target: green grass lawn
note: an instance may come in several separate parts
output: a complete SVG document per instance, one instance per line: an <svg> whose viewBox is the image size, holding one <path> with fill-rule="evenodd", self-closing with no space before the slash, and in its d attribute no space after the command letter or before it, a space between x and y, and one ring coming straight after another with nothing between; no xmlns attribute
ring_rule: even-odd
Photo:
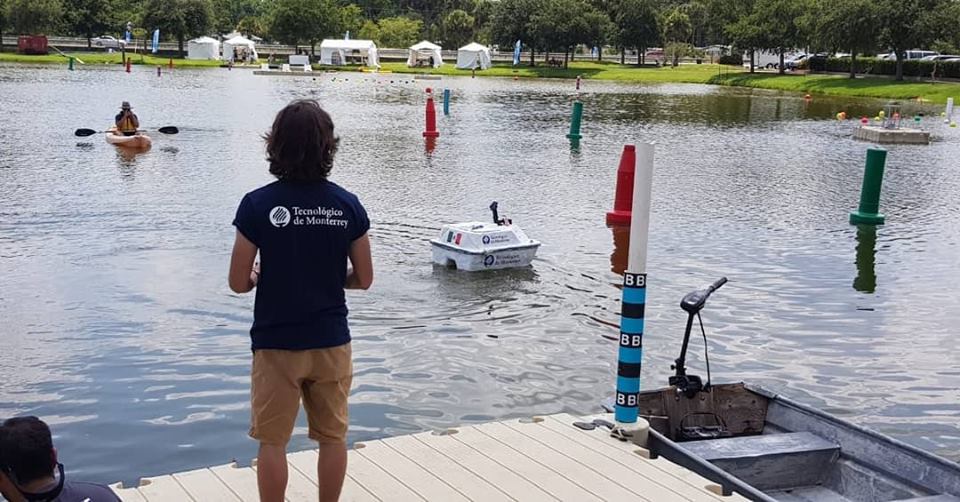
<svg viewBox="0 0 960 502"><path fill-rule="evenodd" d="M5 52L0 54L0 63L7 62L45 64L68 64L68 58L58 54L40 55L25 55ZM89 65L110 64L122 64L121 54L117 52L111 54L106 52L84 53L66 53L78 59ZM128 56L134 65L166 65L170 58L164 57L156 57L139 53L128 52ZM189 60L178 58L173 58L175 67L219 67L222 63L221 61L197 60ZM80 68L85 65L78 62L74 63L76 68Z"/></svg>
<svg viewBox="0 0 960 502"><path fill-rule="evenodd" d="M948 97L960 97L960 83L937 83L904 81L898 82L892 79L879 77L863 77L852 80L842 75L787 75L736 73L728 73L714 76L707 82L712 84L759 88L839 96L884 98L904 100L921 98L924 102L937 103L946 103Z"/></svg>
<svg viewBox="0 0 960 502"><path fill-rule="evenodd" d="M718 65L682 65L676 68L666 67L662 68L626 66L610 62L571 62L568 68L556 68L545 66L529 67L526 62L516 67L506 64L497 64L486 70L477 70L476 76L535 78L575 78L579 75L586 79L614 80L618 81L706 83L710 77L718 73ZM381 69L398 73L409 73L460 76L469 76L473 73L469 70L459 70L451 63L446 64L437 69L425 68L408 68L405 63L384 63Z"/></svg>

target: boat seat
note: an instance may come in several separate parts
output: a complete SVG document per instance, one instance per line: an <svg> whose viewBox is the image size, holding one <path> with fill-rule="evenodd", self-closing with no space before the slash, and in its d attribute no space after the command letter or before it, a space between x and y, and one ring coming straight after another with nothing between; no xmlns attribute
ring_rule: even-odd
<svg viewBox="0 0 960 502"><path fill-rule="evenodd" d="M831 466L839 458L840 446L809 432L794 432L790 433L735 437L681 443L680 446L762 491L801 486L810 486L822 483Z"/></svg>

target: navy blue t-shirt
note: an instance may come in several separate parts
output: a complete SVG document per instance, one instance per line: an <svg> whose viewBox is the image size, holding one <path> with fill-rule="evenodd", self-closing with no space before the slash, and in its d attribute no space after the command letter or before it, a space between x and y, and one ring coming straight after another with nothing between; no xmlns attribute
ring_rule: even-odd
<svg viewBox="0 0 960 502"><path fill-rule="evenodd" d="M261 272L256 290L254 321L251 332L253 350L268 349L303 350L338 346L350 342L344 289L349 251L353 242L368 232L369 222L366 212L356 196L332 182L301 182L277 181L244 195L233 223L244 236L259 248Z"/></svg>

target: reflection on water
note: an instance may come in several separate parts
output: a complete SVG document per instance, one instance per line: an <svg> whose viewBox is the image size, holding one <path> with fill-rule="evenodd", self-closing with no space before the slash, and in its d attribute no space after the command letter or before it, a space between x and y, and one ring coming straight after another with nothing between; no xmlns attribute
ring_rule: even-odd
<svg viewBox="0 0 960 502"><path fill-rule="evenodd" d="M349 440L354 441L497 418L561 412L590 413L614 390L621 278L628 234L604 226L604 213L612 208L617 165L624 143L657 143L648 262L649 278L643 383L648 388L666 383L686 319L676 304L684 293L724 274L731 279L704 310L714 379L750 380L929 450L960 459L960 340L952 333L960 308L960 222L942 215L960 212L960 131L928 122L937 141L928 146L890 147L882 204L888 222L874 238L847 223L848 210L856 205L865 146L850 139L854 121L838 122L836 112L874 116L883 102L802 96L695 85L634 85L588 82L579 152L572 152L567 137L574 82L447 78L441 83L452 90L451 115L437 117L441 137L427 153L423 133L424 83L387 76L318 74L315 80L260 77L238 70L172 70L158 80L154 72L85 67L73 72L5 65L0 73L0 113L18 128L0 128L0 320L0 416L32 412L52 421L63 461L79 477L108 482L252 458L256 446L247 437L252 295L233 295L225 285L235 208L243 194L268 181L262 138L277 110L292 99L316 98L330 111L342 141L332 179L358 194L371 216L376 281L371 291L348 293L356 360ZM428 242L444 223L487 219L489 201L499 200L529 236L544 243L530 269L472 274L433 266ZM133 103L144 126L177 125L180 135L156 135L153 150L127 159L101 138L79 148L72 130L111 120L119 98ZM302 416L290 449L310 447ZM702 354L690 354L689 367L700 371Z"/></svg>
<svg viewBox="0 0 960 502"><path fill-rule="evenodd" d="M876 241L877 229L875 225L857 225L856 246L856 262L857 274L853 282L853 288L858 291L865 293L874 293L877 285L877 279L875 269Z"/></svg>
<svg viewBox="0 0 960 502"><path fill-rule="evenodd" d="M627 225L614 225L609 227L613 236L613 250L610 256L611 272L618 275L622 275L626 270L628 265L630 237L630 227Z"/></svg>

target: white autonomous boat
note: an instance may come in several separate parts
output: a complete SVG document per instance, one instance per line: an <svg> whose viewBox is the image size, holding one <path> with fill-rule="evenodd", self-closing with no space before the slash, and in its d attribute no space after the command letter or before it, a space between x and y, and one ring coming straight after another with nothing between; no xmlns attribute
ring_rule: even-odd
<svg viewBox="0 0 960 502"><path fill-rule="evenodd" d="M493 202L490 207L493 214L493 223L471 222L446 225L442 227L439 237L431 240L433 261L437 264L467 271L490 270L530 266L541 243L529 238L520 227L513 224L511 220L499 218L497 202Z"/></svg>

